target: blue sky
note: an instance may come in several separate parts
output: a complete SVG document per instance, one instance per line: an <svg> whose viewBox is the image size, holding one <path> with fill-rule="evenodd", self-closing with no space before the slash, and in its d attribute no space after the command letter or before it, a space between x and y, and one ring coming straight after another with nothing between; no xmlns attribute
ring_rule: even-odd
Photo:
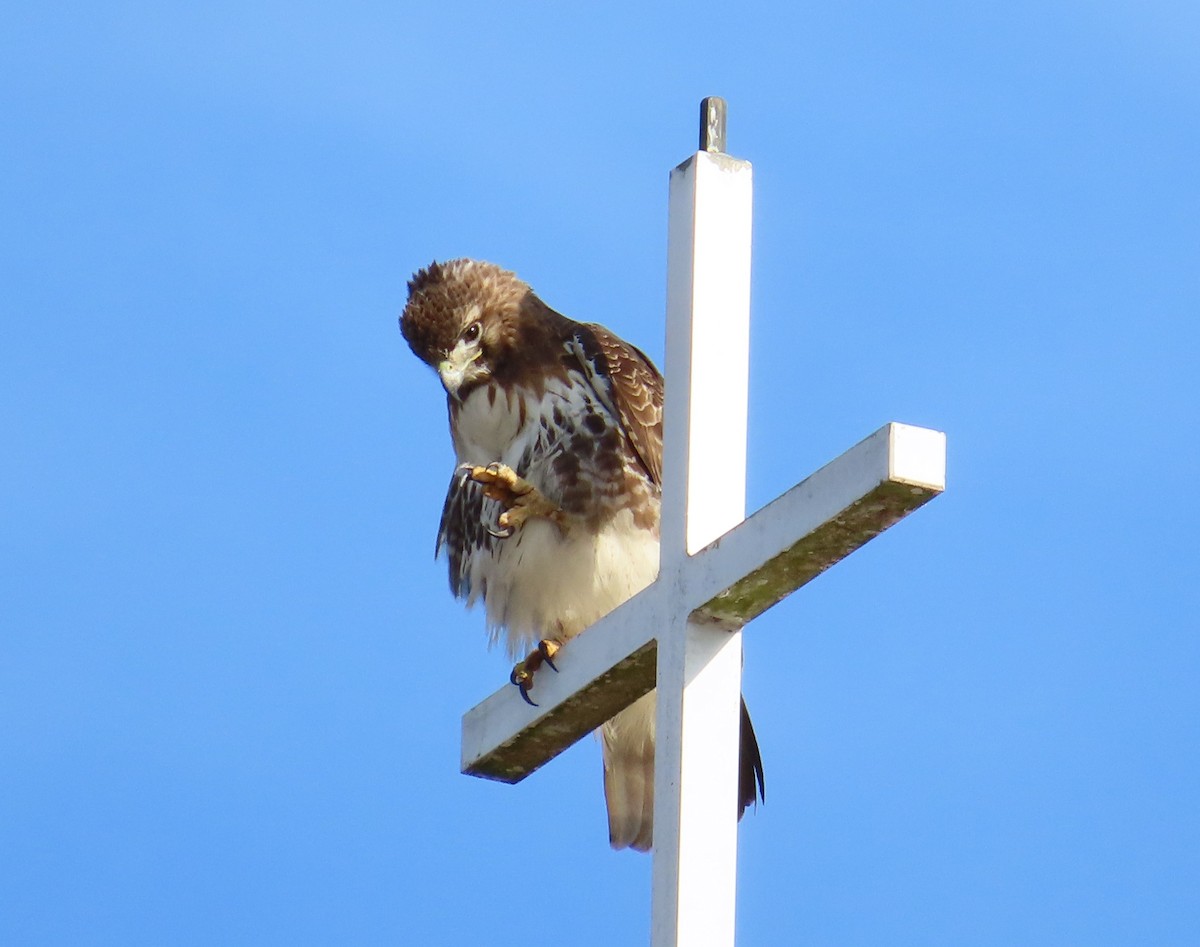
<svg viewBox="0 0 1200 947"><path fill-rule="evenodd" d="M662 360L667 171L693 149L698 99L716 93L730 101L730 151L756 165L749 505L755 509L890 419L947 431L950 491L765 616L746 633L745 689L765 756L768 802L740 828L739 944L1180 944L1200 941L1200 646L1195 542L1200 289L1200 18L1194 3L656 4L18 4L0 37L0 434L0 942L15 944L642 944L649 917L649 858L607 849L597 745L588 739L516 789L458 775L459 715L506 679L505 657L486 650L481 617L452 601L431 548L451 458L437 379L409 354L396 328L409 274L432 259L472 255L516 269L553 306L576 318L603 322Z"/></svg>

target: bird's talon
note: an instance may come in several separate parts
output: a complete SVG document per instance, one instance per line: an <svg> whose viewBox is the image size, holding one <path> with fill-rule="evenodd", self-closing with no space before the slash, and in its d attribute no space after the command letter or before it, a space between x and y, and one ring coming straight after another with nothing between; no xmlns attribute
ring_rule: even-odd
<svg viewBox="0 0 1200 947"><path fill-rule="evenodd" d="M505 531L497 530L485 523L484 528L487 533L494 538L501 540L509 539L515 531L511 526L506 527Z"/></svg>
<svg viewBox="0 0 1200 947"><path fill-rule="evenodd" d="M511 523L507 515L507 511L501 511L495 522L495 527L485 519L483 523L484 530L492 537L501 540L509 539L515 532L515 524Z"/></svg>
<svg viewBox="0 0 1200 947"><path fill-rule="evenodd" d="M494 524L484 523L484 529L492 537L503 540L509 538L532 517L548 518L562 529L564 525L562 511L536 488L504 463L494 463L484 466L464 464L459 467L460 476L480 484L484 496L498 503L502 508Z"/></svg>
<svg viewBox="0 0 1200 947"><path fill-rule="evenodd" d="M537 707L538 705L529 696L528 692L533 682L533 675L524 662L521 662L514 667L510 675L510 682L517 687L523 700L531 706Z"/></svg>
<svg viewBox="0 0 1200 947"><path fill-rule="evenodd" d="M559 643L551 639L545 639L539 642L537 650L546 664L558 674L558 670L553 660L553 656L557 653L561 646Z"/></svg>

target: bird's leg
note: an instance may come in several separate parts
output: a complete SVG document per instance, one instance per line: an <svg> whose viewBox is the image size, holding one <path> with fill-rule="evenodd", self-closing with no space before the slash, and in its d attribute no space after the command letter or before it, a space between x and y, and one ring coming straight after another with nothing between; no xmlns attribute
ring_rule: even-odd
<svg viewBox="0 0 1200 947"><path fill-rule="evenodd" d="M554 639L543 639L539 643L537 648L533 651L522 661L515 665L510 675L510 682L519 688L522 699L532 706L538 706L529 696L528 691L532 687L534 674L544 663L557 673L557 668L552 659L561 647L561 643Z"/></svg>
<svg viewBox="0 0 1200 947"><path fill-rule="evenodd" d="M494 463L485 467L467 464L462 467L469 478L481 484L485 495L499 502L505 509L498 519L498 524L503 532L488 530L498 538L508 538L526 521L534 516L549 519L561 528L565 528L565 513L536 488L505 464Z"/></svg>

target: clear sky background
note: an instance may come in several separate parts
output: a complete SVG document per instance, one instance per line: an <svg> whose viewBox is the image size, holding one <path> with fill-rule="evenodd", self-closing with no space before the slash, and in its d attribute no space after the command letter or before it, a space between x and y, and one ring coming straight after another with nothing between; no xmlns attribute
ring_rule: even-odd
<svg viewBox="0 0 1200 947"><path fill-rule="evenodd" d="M740 944L1190 944L1200 942L1200 661L1195 430L1200 389L1200 16L1194 2L865 3L16 4L0 36L0 944L640 944L648 937L650 859L607 849L598 746L589 738L517 788L458 775L459 715L506 680L509 662L486 649L481 617L453 601L432 544L451 461L441 389L396 330L408 276L430 260L469 255L512 267L566 315L604 323L662 360L668 170L694 150L699 98L718 93L730 101L730 151L756 165L749 507L756 508L891 419L949 433L949 491L758 621L746 634L745 689L766 760L767 802L740 827Z"/></svg>

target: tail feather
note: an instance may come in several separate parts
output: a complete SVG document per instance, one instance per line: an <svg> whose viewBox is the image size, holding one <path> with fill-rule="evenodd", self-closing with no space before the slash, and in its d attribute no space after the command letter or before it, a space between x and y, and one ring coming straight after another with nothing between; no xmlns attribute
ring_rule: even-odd
<svg viewBox="0 0 1200 947"><path fill-rule="evenodd" d="M740 728L739 785L739 821L742 817L747 807L752 804L756 805L759 799L765 803L765 783L761 754L745 701L743 696L741 701Z"/></svg>
<svg viewBox="0 0 1200 947"><path fill-rule="evenodd" d="M652 691L605 723L600 731L603 752L605 792L609 819L610 843L615 850L628 847L640 851L650 851L653 835L655 699ZM741 701L738 816L740 821L747 807L765 799L765 783L760 750L744 699Z"/></svg>
<svg viewBox="0 0 1200 947"><path fill-rule="evenodd" d="M652 691L611 719L601 728L604 768L604 782L609 821L610 845L616 849L631 847L639 851L648 851L652 844L654 781L654 742L655 708L654 696Z"/></svg>

